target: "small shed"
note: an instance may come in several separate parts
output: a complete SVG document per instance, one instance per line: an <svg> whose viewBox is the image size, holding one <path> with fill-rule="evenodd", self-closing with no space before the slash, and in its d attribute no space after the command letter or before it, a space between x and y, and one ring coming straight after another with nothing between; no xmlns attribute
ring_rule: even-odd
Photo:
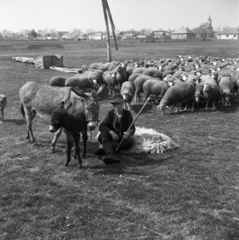
<svg viewBox="0 0 239 240"><path fill-rule="evenodd" d="M35 59L35 68L48 69L49 69L50 66L61 67L63 67L63 56L61 55L42 55L44 56L40 56Z"/></svg>

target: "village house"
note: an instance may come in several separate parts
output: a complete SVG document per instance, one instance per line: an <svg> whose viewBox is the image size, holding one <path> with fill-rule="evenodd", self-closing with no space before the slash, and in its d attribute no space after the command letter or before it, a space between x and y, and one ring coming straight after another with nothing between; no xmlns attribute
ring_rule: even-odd
<svg viewBox="0 0 239 240"><path fill-rule="evenodd" d="M76 39L77 40L88 40L89 38L88 34L82 33L80 35L79 33Z"/></svg>
<svg viewBox="0 0 239 240"><path fill-rule="evenodd" d="M219 32L215 33L215 36L217 40L239 40L239 30L236 28L225 28L221 31L217 31Z"/></svg>
<svg viewBox="0 0 239 240"><path fill-rule="evenodd" d="M96 32L98 33L90 34L89 35L89 40L103 40L103 38L104 34L101 32Z"/></svg>
<svg viewBox="0 0 239 240"><path fill-rule="evenodd" d="M182 40L190 40L195 39L196 33L189 29L184 27L181 28L176 30L171 33L171 38L177 40L175 39Z"/></svg>
<svg viewBox="0 0 239 240"><path fill-rule="evenodd" d="M170 39L170 37L168 33L166 32L168 31L161 30L157 30L159 31L154 31L150 34L155 38L160 39Z"/></svg>
<svg viewBox="0 0 239 240"><path fill-rule="evenodd" d="M131 39L136 39L136 34L130 33L126 33L122 36L122 40Z"/></svg>

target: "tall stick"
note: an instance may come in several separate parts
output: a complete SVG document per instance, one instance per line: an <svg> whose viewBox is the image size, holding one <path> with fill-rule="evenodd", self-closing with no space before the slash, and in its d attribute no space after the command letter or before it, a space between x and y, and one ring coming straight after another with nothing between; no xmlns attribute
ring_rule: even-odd
<svg viewBox="0 0 239 240"><path fill-rule="evenodd" d="M110 40L109 27L108 23L108 19L107 15L106 8L105 0L102 0L102 4L104 15L106 25L107 39L107 54L108 62L111 62L112 60L111 55Z"/></svg>
<svg viewBox="0 0 239 240"><path fill-rule="evenodd" d="M108 12L109 20L110 18L112 32L114 39L116 49L118 52L118 47L116 38L115 33L115 27L111 13L107 0L105 1L107 12Z"/></svg>
<svg viewBox="0 0 239 240"><path fill-rule="evenodd" d="M128 128L126 132L128 133L131 128L135 122L142 111L150 99L150 96L149 96L144 104L134 119ZM118 152L121 145L124 139L125 138L122 138L115 152L117 153Z"/></svg>

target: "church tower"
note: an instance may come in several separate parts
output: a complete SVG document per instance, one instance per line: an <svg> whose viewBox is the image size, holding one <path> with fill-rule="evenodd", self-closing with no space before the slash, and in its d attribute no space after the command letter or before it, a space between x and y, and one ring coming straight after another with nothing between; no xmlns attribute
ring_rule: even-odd
<svg viewBox="0 0 239 240"><path fill-rule="evenodd" d="M208 23L208 30L213 30L212 23L212 21L210 16L209 14Z"/></svg>
<svg viewBox="0 0 239 240"><path fill-rule="evenodd" d="M213 30L211 17L210 14L207 22L208 27L207 25L207 36L209 39L213 39L214 37L214 30Z"/></svg>

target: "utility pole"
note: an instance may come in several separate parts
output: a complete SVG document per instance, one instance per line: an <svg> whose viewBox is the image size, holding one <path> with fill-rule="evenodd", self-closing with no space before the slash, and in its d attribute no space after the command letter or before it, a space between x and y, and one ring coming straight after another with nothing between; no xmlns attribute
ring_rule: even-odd
<svg viewBox="0 0 239 240"><path fill-rule="evenodd" d="M109 28L108 17L109 15L109 18L111 25L112 32L114 39L116 47L116 50L118 50L117 42L116 40L115 31L114 33L115 28L111 14L107 0L102 0L102 4L104 16L105 20L107 36L107 56L108 62L111 62L112 60L111 52L110 41L110 33Z"/></svg>

